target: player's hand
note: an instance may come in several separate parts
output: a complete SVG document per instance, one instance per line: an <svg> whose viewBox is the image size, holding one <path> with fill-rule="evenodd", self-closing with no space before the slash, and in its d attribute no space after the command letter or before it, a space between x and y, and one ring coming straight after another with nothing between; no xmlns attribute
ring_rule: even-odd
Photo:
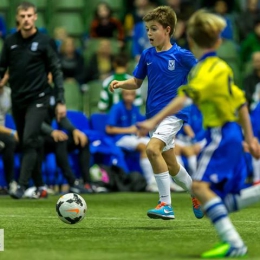
<svg viewBox="0 0 260 260"><path fill-rule="evenodd" d="M56 118L59 123L61 119L62 118L66 116L66 106L64 104L58 103L56 107Z"/></svg>
<svg viewBox="0 0 260 260"><path fill-rule="evenodd" d="M255 138L253 138L251 142L248 144L248 148L253 157L256 157L254 158L259 159L260 157L260 145L257 139Z"/></svg>
<svg viewBox="0 0 260 260"><path fill-rule="evenodd" d="M51 135L55 142L64 141L68 139L68 138L67 134L62 131L58 130L53 130L51 134Z"/></svg>
<svg viewBox="0 0 260 260"><path fill-rule="evenodd" d="M76 145L81 145L79 146L83 147L87 144L88 140L87 136L82 132L77 129L76 128L73 132L73 136L74 142Z"/></svg>
<svg viewBox="0 0 260 260"><path fill-rule="evenodd" d="M114 80L110 83L109 87L109 91L113 93L115 89L116 89L120 88L121 82L116 80Z"/></svg>
<svg viewBox="0 0 260 260"><path fill-rule="evenodd" d="M138 130L139 129L135 126L137 125L133 125L129 127L129 134L137 134Z"/></svg>
<svg viewBox="0 0 260 260"><path fill-rule="evenodd" d="M155 128L157 124L154 120L150 119L149 120L141 121L143 122L138 122L137 125L139 129L139 135L141 136L145 136L149 133L148 132Z"/></svg>
<svg viewBox="0 0 260 260"><path fill-rule="evenodd" d="M14 133L14 138L16 142L19 142L19 139L17 131Z"/></svg>

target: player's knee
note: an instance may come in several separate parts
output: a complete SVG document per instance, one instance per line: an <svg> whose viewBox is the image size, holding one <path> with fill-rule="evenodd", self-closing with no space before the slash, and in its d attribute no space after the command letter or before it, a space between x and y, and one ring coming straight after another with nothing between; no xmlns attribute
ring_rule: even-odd
<svg viewBox="0 0 260 260"><path fill-rule="evenodd" d="M159 147L152 145L148 144L146 148L146 153L149 159L152 159L157 157L161 155L161 151L160 151Z"/></svg>

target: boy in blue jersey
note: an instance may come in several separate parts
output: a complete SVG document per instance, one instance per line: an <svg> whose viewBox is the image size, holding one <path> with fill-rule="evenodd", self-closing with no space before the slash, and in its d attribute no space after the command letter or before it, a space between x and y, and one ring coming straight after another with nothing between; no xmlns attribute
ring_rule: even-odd
<svg viewBox="0 0 260 260"><path fill-rule="evenodd" d="M168 104L177 94L178 87L186 83L187 76L192 67L196 64L195 58L189 51L182 49L175 44L171 44L170 39L174 32L177 21L176 15L170 7L166 6L160 6L149 12L145 15L143 19L145 23L148 37L152 46L144 51L141 56L139 62L134 71L134 77L124 81L112 81L110 85L110 91L120 88L125 89L138 89L147 75L148 81L148 92L146 104L146 117L151 118ZM182 126L184 121L188 121L189 109L184 109L177 114L168 117L159 124L155 126L149 134L151 138L146 149L147 155L151 163L159 191L159 202L156 208L148 211L147 214L150 218L158 218L167 220L175 218L171 204L170 181L170 174L175 182L185 190L191 192L192 179L185 169L177 162L174 151L174 140L175 136ZM203 212L201 211L199 202L196 198L192 196L193 208L194 213L197 218L203 218Z"/></svg>
<svg viewBox="0 0 260 260"><path fill-rule="evenodd" d="M199 108L202 113L207 142L200 156L197 170L193 177L192 190L202 204L203 209L215 228L220 238L221 242L212 249L202 254L203 258L238 257L247 254L247 248L229 218L228 213L241 209L247 206L260 201L260 185L243 189L246 176L246 169L242 145L243 139L241 128L238 123L242 126L246 145L251 154L256 158L260 158L260 147L258 141L254 137L244 94L233 82L233 73L230 67L223 61L217 57L215 51L221 43L220 34L226 24L222 17L203 11L197 11L189 20L187 29L188 39L191 49L195 55L199 59L198 64L194 67L189 75L188 84L179 88L177 97L165 108L152 118L138 124L141 129L147 131L151 129L169 115L176 113L192 100Z"/></svg>

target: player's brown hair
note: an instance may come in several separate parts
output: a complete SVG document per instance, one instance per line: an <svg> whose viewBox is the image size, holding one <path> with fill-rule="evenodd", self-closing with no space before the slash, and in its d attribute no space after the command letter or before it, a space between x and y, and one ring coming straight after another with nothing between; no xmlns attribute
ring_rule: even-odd
<svg viewBox="0 0 260 260"><path fill-rule="evenodd" d="M177 17L175 12L168 6L160 6L148 12L143 18L143 20L144 22L155 21L162 25L165 29L168 25L171 29L170 30L170 34L168 35L172 36L175 30L175 29L177 22Z"/></svg>

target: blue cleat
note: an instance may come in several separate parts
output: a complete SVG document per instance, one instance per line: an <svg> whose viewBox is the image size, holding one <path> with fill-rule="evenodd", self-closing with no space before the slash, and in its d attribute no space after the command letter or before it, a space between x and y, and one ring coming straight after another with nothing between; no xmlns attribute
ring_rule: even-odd
<svg viewBox="0 0 260 260"><path fill-rule="evenodd" d="M148 210L147 215L149 217L155 219L159 219L168 220L173 219L175 218L173 210L171 206L172 205L168 205L164 202L160 202L159 200L159 202L155 209Z"/></svg>
<svg viewBox="0 0 260 260"><path fill-rule="evenodd" d="M200 219L204 217L204 213L201 208L201 205L198 199L194 197L191 197L192 201L194 216L195 214L196 218Z"/></svg>

